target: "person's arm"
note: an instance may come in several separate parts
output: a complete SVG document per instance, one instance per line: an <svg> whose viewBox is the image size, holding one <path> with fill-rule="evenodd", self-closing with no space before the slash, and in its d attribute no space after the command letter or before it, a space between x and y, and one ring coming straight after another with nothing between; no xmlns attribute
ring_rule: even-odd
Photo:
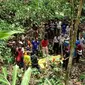
<svg viewBox="0 0 85 85"><path fill-rule="evenodd" d="M40 44L42 48L42 40Z"/></svg>
<svg viewBox="0 0 85 85"><path fill-rule="evenodd" d="M55 36L53 40L53 46L55 41Z"/></svg>
<svg viewBox="0 0 85 85"><path fill-rule="evenodd" d="M37 42L38 46L40 43L38 40Z"/></svg>
<svg viewBox="0 0 85 85"><path fill-rule="evenodd" d="M18 47L16 47L16 52L18 52Z"/></svg>
<svg viewBox="0 0 85 85"><path fill-rule="evenodd" d="M46 42L46 43L48 47L48 42L49 44L48 39Z"/></svg>

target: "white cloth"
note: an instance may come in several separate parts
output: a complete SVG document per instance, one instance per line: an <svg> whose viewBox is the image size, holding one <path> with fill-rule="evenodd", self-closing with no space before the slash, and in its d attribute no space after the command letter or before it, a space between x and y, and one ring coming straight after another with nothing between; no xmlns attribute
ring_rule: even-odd
<svg viewBox="0 0 85 85"><path fill-rule="evenodd" d="M60 20L58 24L57 22L57 28L60 29L61 29L61 26L62 22Z"/></svg>
<svg viewBox="0 0 85 85"><path fill-rule="evenodd" d="M82 55L82 50L79 50L77 51L78 55Z"/></svg>
<svg viewBox="0 0 85 85"><path fill-rule="evenodd" d="M53 40L53 43L58 43L58 38L55 36Z"/></svg>
<svg viewBox="0 0 85 85"><path fill-rule="evenodd" d="M61 36L59 36L58 39L59 39L59 43L62 44L64 42L65 38Z"/></svg>
<svg viewBox="0 0 85 85"><path fill-rule="evenodd" d="M69 33L70 31L70 27L68 25L66 28L66 32Z"/></svg>
<svg viewBox="0 0 85 85"><path fill-rule="evenodd" d="M23 44L22 41L19 41L19 44Z"/></svg>
<svg viewBox="0 0 85 85"><path fill-rule="evenodd" d="M25 52L23 46L22 49L23 54Z"/></svg>

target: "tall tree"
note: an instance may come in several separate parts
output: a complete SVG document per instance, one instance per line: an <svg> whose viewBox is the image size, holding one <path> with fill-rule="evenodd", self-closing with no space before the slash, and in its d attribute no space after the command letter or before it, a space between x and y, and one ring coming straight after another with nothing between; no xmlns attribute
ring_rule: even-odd
<svg viewBox="0 0 85 85"><path fill-rule="evenodd" d="M79 0L79 4L78 8L77 17L75 18L74 29L73 28L73 23L74 17L72 15L72 22L70 34L71 37L70 42L70 46L71 46L70 50L70 54L68 66L66 76L66 85L69 85L69 79L71 74L72 64L73 57L74 47L76 40L77 36L78 26L80 22L81 12L82 12L83 0ZM70 0L71 2L72 7L74 7L74 0ZM76 10L71 10L74 11Z"/></svg>

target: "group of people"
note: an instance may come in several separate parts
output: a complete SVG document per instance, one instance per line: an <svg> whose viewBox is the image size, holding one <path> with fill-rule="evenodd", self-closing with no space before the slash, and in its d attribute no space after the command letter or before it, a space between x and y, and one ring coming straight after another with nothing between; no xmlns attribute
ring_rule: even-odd
<svg viewBox="0 0 85 85"><path fill-rule="evenodd" d="M46 37L44 37L44 39L40 41L39 41L37 37L33 40L32 41L26 37L26 38L18 40L18 42L13 41L12 43L12 41L8 43L8 47L9 46L13 47L11 46L15 47L14 50L13 50L16 57L15 58L16 63L20 68L24 67L25 68L29 66L30 65L32 65L32 67L35 67L39 69L38 60L38 53L40 49L40 45L42 48L43 57L44 56L48 56L48 41Z"/></svg>
<svg viewBox="0 0 85 85"><path fill-rule="evenodd" d="M52 47L53 49L52 48L53 52L54 55L61 54L62 54L64 58L64 59L63 63L64 61L64 65L67 69L68 59L70 58L68 58L70 54L70 25L66 20L64 21L55 21L57 22L52 21L51 20L50 25L46 24L46 29L47 27L46 32L48 37L50 33L52 35L50 36L54 35L52 33L54 33L55 34L53 39L52 37L52 39ZM78 63L80 58L80 56L84 55L83 54L83 50L85 46L85 35L84 37L82 33L82 36L80 35L81 36L77 35L77 37L76 41L74 45L74 50L75 50L73 54L73 63L75 59L77 64ZM51 27L52 34L51 32L49 32L49 31ZM56 31L58 32L53 32L55 31Z"/></svg>
<svg viewBox="0 0 85 85"><path fill-rule="evenodd" d="M17 65L19 65L20 68L24 66L32 65L32 67L37 67L39 70L38 59L38 54L41 49L42 51L42 53L44 57L48 56L50 52L49 50L50 42L49 35L50 37L49 32L50 29L48 27L48 25L46 25L46 30L45 30L46 32L43 39L39 40L37 35L37 37L34 38L36 39L30 40L30 39L26 37L25 39L25 37L21 40L16 40L19 42L12 42L12 45L11 44L10 42L9 45L14 46L16 44L14 43L18 43L16 45L15 52L16 56L15 58ZM52 40L52 44L51 46L53 54L54 55L59 55L57 54L61 55L62 54L64 58L63 63L64 61L64 65L67 69L68 59L70 58L68 58L70 54L70 38L69 31L70 33L70 28L68 24L60 21L58 21L56 26L58 27L56 29L54 25L56 25L52 23L54 22L49 22L51 23L50 26L51 30L53 28L55 29L50 31L55 34L54 36L52 35L53 36L51 40ZM74 50L75 48L74 54L73 52L73 56L76 60L76 62L79 62L80 56L82 56L83 49L83 45L85 45L85 36L84 38L83 36L78 39L80 40L76 40ZM54 33L53 31L57 31L56 30L58 31Z"/></svg>

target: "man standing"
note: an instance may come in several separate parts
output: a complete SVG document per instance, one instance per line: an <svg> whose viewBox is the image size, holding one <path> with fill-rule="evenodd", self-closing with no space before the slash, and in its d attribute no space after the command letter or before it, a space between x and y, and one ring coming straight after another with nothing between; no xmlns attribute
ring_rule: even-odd
<svg viewBox="0 0 85 85"><path fill-rule="evenodd" d="M56 35L53 40L53 47L54 53L55 55L59 53L58 51L59 49L59 41L57 35Z"/></svg>
<svg viewBox="0 0 85 85"><path fill-rule="evenodd" d="M35 55L35 52L38 56L38 49L40 42L39 43L38 38L34 38L36 39L32 41L32 50Z"/></svg>
<svg viewBox="0 0 85 85"><path fill-rule="evenodd" d="M48 41L45 37L41 42L42 49L43 55L44 57L46 55L47 57L48 53Z"/></svg>

